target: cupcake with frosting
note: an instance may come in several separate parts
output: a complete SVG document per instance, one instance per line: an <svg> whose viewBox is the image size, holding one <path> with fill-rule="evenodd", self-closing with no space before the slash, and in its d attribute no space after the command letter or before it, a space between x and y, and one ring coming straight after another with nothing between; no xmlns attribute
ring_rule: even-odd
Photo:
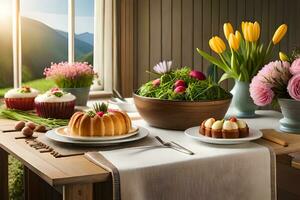
<svg viewBox="0 0 300 200"><path fill-rule="evenodd" d="M223 138L239 138L239 133L238 124L235 122L231 120L225 120L223 124L222 130L222 134Z"/></svg>
<svg viewBox="0 0 300 200"><path fill-rule="evenodd" d="M45 93L36 97L34 101L35 101L35 105L37 114L42 117L47 118L67 119L71 117L74 112L75 105L75 101L76 97L70 93L63 92L63 91L58 88L54 88Z"/></svg>
<svg viewBox="0 0 300 200"><path fill-rule="evenodd" d="M249 135L249 128L246 122L242 120L237 120L238 130L239 128L239 133L241 138L248 137Z"/></svg>
<svg viewBox="0 0 300 200"><path fill-rule="evenodd" d="M211 134L213 138L220 138L224 137L222 135L223 124L223 120L219 120L215 121L212 125L211 130Z"/></svg>
<svg viewBox="0 0 300 200"><path fill-rule="evenodd" d="M34 101L35 97L39 94L39 91L35 89L31 88L27 86L23 86L23 87L15 89L12 89L5 93L4 97L5 103L7 108L13 109L24 110L33 110L34 108Z"/></svg>
<svg viewBox="0 0 300 200"><path fill-rule="evenodd" d="M200 129L200 133L206 136L211 137L211 129L213 124L216 120L214 118L210 118L202 122Z"/></svg>

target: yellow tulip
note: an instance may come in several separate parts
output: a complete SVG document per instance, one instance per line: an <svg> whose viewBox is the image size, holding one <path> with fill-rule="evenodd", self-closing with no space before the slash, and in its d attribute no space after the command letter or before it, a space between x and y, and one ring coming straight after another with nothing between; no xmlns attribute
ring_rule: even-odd
<svg viewBox="0 0 300 200"><path fill-rule="evenodd" d="M249 22L242 22L241 27L242 25L242 30L245 40L251 42L255 42L259 39L260 35L260 26L258 22L253 22L255 23Z"/></svg>
<svg viewBox="0 0 300 200"><path fill-rule="evenodd" d="M249 22L242 22L241 26L242 28L242 32L245 39L246 40L248 41L247 28Z"/></svg>
<svg viewBox="0 0 300 200"><path fill-rule="evenodd" d="M254 34L254 41L257 41L259 39L260 35L260 26L258 22L254 22L253 28Z"/></svg>
<svg viewBox="0 0 300 200"><path fill-rule="evenodd" d="M229 39L229 35L234 32L232 25L229 23L224 23L223 28L224 34L227 40Z"/></svg>
<svg viewBox="0 0 300 200"><path fill-rule="evenodd" d="M235 33L235 37L239 40L237 41L240 42L242 38L241 33L238 31L236 31Z"/></svg>
<svg viewBox="0 0 300 200"><path fill-rule="evenodd" d="M283 38L287 31L287 27L288 28L286 24L282 24L282 25L278 27L278 28L275 32L273 36L272 41L274 45L280 42L282 38Z"/></svg>
<svg viewBox="0 0 300 200"><path fill-rule="evenodd" d="M249 22L246 27L247 37L248 35L248 40L249 42L253 42L254 40L254 33L253 28L254 30L253 25L253 23Z"/></svg>
<svg viewBox="0 0 300 200"><path fill-rule="evenodd" d="M242 32L244 36L245 33L245 28L247 24L247 22L242 21L241 26Z"/></svg>
<svg viewBox="0 0 300 200"><path fill-rule="evenodd" d="M289 61L289 59L287 55L282 52L279 52L279 57L281 61Z"/></svg>
<svg viewBox="0 0 300 200"><path fill-rule="evenodd" d="M226 46L224 42L220 37L216 36L212 37L209 41L209 45L211 49L215 52L219 54L223 53L226 49Z"/></svg>
<svg viewBox="0 0 300 200"><path fill-rule="evenodd" d="M239 38L235 36L235 35L231 33L229 36L229 40L228 41L230 48L231 48L236 51L239 49L240 42Z"/></svg>

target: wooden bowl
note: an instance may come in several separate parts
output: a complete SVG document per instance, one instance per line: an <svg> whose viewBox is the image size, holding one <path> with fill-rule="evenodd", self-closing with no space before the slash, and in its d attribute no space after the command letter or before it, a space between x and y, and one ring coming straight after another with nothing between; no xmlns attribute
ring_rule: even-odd
<svg viewBox="0 0 300 200"><path fill-rule="evenodd" d="M213 117L217 119L223 119L227 111L231 101L231 97L227 99L211 101L183 101L163 100L152 98L140 96L136 94L133 94L134 101L137 109L142 118L150 125L155 127L167 129L178 130L185 130L190 127L199 126L202 121L208 118Z"/></svg>

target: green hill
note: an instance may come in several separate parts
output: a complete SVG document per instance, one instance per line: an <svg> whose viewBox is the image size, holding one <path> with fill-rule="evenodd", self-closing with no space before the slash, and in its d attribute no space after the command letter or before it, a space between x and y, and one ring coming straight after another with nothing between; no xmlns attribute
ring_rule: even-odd
<svg viewBox="0 0 300 200"><path fill-rule="evenodd" d="M67 60L68 50L68 43L67 38L58 33L56 30L38 21L31 19L23 17L21 20L22 34L22 64L24 69L23 73L25 81L27 81L43 77L43 72L44 68L48 66L53 62L59 62ZM2 73L7 75L4 76L0 74L0 88L7 86L12 85L12 55L11 28L11 24L6 22L5 25L0 23L0 27L5 27L6 31L5 34L0 33L0 48L7 51L0 51L0 67ZM93 49L92 45L77 39L75 41L75 53L77 58L82 57L91 52Z"/></svg>

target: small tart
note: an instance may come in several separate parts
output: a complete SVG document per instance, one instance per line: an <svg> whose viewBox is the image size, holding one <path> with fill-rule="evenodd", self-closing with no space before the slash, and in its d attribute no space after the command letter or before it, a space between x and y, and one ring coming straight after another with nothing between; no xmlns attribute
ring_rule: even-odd
<svg viewBox="0 0 300 200"><path fill-rule="evenodd" d="M215 121L215 119L214 118L210 118L202 122L202 124L201 124L199 132L203 135L210 137L211 137L211 128L213 124Z"/></svg>
<svg viewBox="0 0 300 200"><path fill-rule="evenodd" d="M211 129L211 133L213 138L222 138L222 132L223 122L222 120L218 120L214 122Z"/></svg>
<svg viewBox="0 0 300 200"><path fill-rule="evenodd" d="M245 121L241 120L239 120L237 121L239 133L240 134L239 137L244 138L244 137L248 137L249 135L249 128Z"/></svg>
<svg viewBox="0 0 300 200"><path fill-rule="evenodd" d="M239 131L238 126L236 122L234 122L226 120L223 125L223 127L222 134L223 138L239 138Z"/></svg>

